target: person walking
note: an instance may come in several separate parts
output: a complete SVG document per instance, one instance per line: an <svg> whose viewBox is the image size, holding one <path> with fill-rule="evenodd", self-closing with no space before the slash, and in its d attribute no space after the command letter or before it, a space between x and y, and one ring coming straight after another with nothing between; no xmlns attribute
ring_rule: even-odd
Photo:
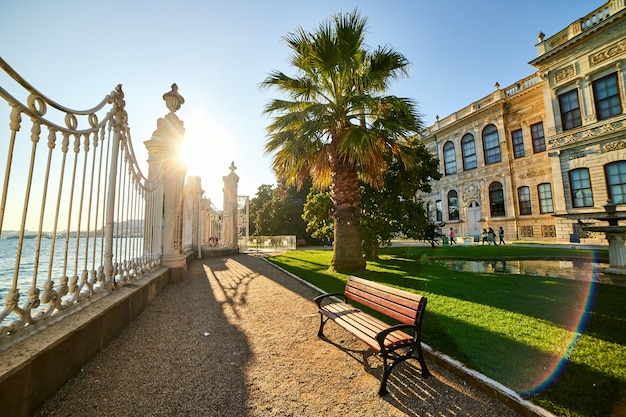
<svg viewBox="0 0 626 417"><path fill-rule="evenodd" d="M487 243L489 244L488 239L488 234L486 229L484 228L483 227L482 236L482 244Z"/></svg>
<svg viewBox="0 0 626 417"><path fill-rule="evenodd" d="M451 245L456 243L455 237L455 233L453 228L451 226L449 234L450 243Z"/></svg>
<svg viewBox="0 0 626 417"><path fill-rule="evenodd" d="M495 246L497 244L495 238L495 233L493 229L494 228L489 227L488 236L488 243L490 246L491 242L493 242Z"/></svg>
<svg viewBox="0 0 626 417"><path fill-rule="evenodd" d="M499 244L503 245L505 244L504 237L504 230L502 226L500 226L499 231Z"/></svg>

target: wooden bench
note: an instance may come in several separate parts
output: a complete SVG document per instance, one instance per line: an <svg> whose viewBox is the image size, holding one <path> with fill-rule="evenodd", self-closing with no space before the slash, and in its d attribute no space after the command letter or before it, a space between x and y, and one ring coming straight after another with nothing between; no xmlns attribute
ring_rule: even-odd
<svg viewBox="0 0 626 417"><path fill-rule="evenodd" d="M421 324L427 301L426 297L404 291L356 277L350 276L343 293L327 293L314 298L320 314L320 325L317 337L324 338L323 330L326 323L329 319L368 345L375 353L380 354L383 360L383 372L378 394L383 395L387 393L387 380L391 372L396 365L408 359L417 359L421 366L422 376L427 377L431 375L425 363L421 347ZM390 325L364 312L349 303L349 301L358 303L399 322L397 325ZM334 301L331 297L343 297L343 302Z"/></svg>

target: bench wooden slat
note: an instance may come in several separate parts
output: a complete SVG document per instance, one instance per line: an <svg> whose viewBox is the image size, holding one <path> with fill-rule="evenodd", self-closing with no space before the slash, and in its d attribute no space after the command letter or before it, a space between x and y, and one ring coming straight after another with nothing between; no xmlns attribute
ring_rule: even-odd
<svg viewBox="0 0 626 417"><path fill-rule="evenodd" d="M376 353L380 352L380 346L374 336L390 326L388 324L354 308L353 306L343 303L334 303L324 306L324 314L340 326L370 346ZM413 341L413 336L401 331L396 331L389 334L385 341L385 346L389 347L399 343L408 342Z"/></svg>
<svg viewBox="0 0 626 417"><path fill-rule="evenodd" d="M351 276L346 286L345 293L346 297L358 303L380 312L405 324L415 324L418 317L420 303L424 297L414 294Z"/></svg>
<svg viewBox="0 0 626 417"><path fill-rule="evenodd" d="M417 316L417 309L410 309L396 303L391 299L391 300L379 298L375 299L366 293L352 289L353 290L345 292L346 297L358 303L371 308L403 323L408 324L415 324Z"/></svg>

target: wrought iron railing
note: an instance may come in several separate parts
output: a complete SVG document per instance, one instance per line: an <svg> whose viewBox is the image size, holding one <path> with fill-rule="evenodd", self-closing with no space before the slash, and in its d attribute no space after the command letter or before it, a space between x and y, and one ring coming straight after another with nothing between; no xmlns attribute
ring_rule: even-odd
<svg viewBox="0 0 626 417"><path fill-rule="evenodd" d="M12 88L22 88L19 93L10 93L0 85L0 96L7 106L9 132L0 133L0 155L6 155L6 159L0 162L0 172L4 172L0 202L0 346L57 317L95 300L157 268L160 264L162 249L162 219L163 191L157 172L150 182L139 169L131 141L122 88L118 86L95 107L82 111L67 108L50 99L33 87L0 58L0 68L13 82ZM18 100L19 95L27 97L24 103Z"/></svg>

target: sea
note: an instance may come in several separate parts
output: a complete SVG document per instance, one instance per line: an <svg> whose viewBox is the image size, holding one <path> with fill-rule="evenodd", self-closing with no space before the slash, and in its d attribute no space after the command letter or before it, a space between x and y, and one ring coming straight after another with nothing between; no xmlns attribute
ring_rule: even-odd
<svg viewBox="0 0 626 417"><path fill-rule="evenodd" d="M71 277L76 275L80 276L85 268L90 271L99 267L103 262L102 238L89 238L88 247L86 237L79 238L72 237L68 239L62 238L42 238L39 253L39 260L35 285L43 293L44 284L48 278L49 272L56 288L63 276ZM20 295L19 305L23 305L27 300L27 291L32 288L35 271L37 244L37 238L24 238L19 265L16 265L17 252L19 239L4 238L0 240L0 314L4 309L8 293L13 286L16 268L20 268L17 276ZM123 254L127 248L142 248L143 238L115 238L113 252ZM2 324L17 318L13 313L0 322ZM54 253L52 265L50 261L53 242L54 244ZM85 256L88 250L89 254L87 261ZM95 263L94 260L94 246L95 248ZM67 263L65 260L67 252Z"/></svg>

